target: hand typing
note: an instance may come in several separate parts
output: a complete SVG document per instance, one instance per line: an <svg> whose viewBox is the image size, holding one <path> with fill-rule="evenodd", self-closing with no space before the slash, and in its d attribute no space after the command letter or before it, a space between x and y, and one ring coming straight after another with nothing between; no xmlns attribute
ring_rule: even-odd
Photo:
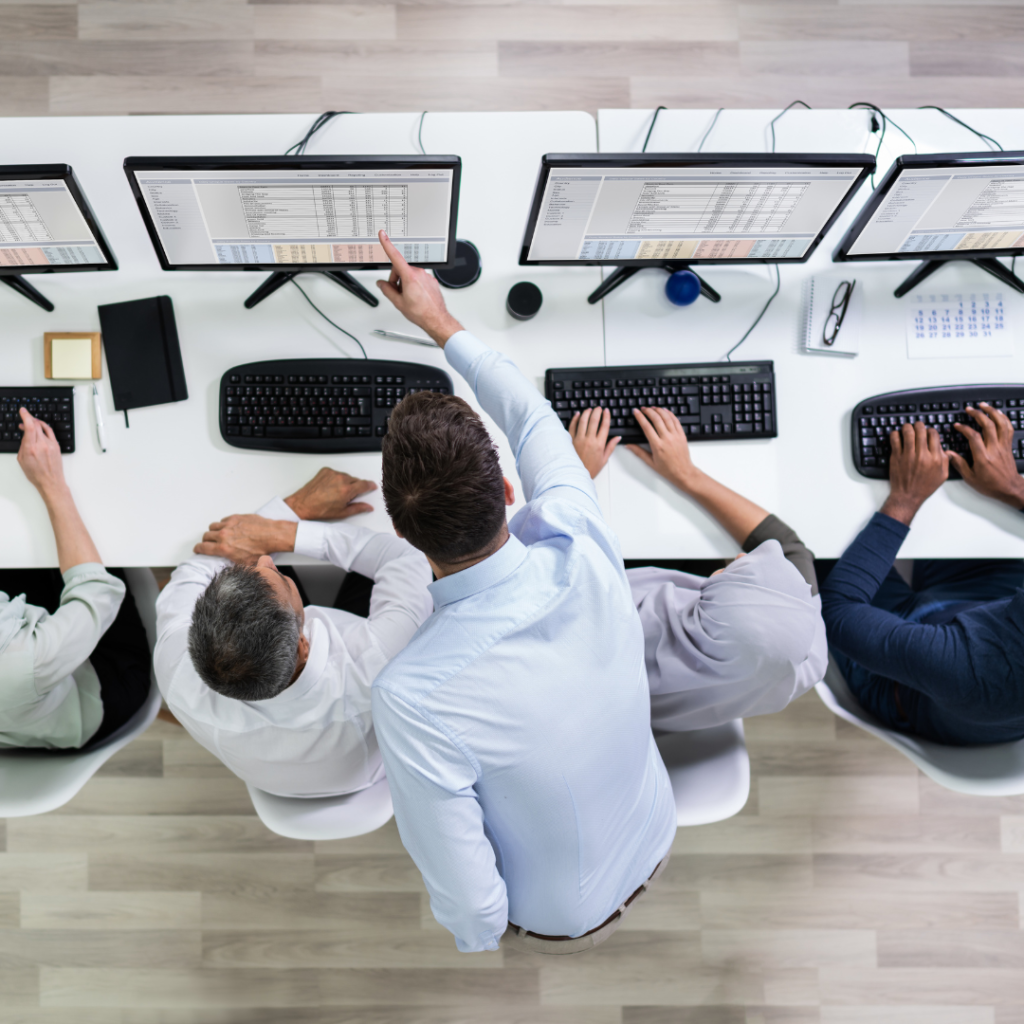
<svg viewBox="0 0 1024 1024"><path fill-rule="evenodd" d="M593 479L595 478L607 463L622 438L618 437L608 440L611 417L609 409L589 408L574 414L569 426L569 430L575 450Z"/></svg>
<svg viewBox="0 0 1024 1024"><path fill-rule="evenodd" d="M947 480L949 463L936 430L919 422L905 425L890 434L892 452L889 463L890 479L890 495L881 508L881 512L909 526L922 504Z"/></svg>
<svg viewBox="0 0 1024 1024"><path fill-rule="evenodd" d="M953 426L967 439L972 455L973 467L959 454L951 451L947 453L949 460L967 483L982 494L1008 504L1017 509L1024 509L1024 482L1018 472L1012 451L1013 427L1005 414L984 403L980 403L980 409L967 408L967 412L979 426L980 431L959 422Z"/></svg>

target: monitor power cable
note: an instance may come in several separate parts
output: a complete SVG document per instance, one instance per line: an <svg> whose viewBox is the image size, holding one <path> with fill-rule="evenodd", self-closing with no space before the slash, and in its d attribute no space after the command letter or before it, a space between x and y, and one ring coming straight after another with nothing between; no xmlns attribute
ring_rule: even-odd
<svg viewBox="0 0 1024 1024"><path fill-rule="evenodd" d="M917 108L923 110L928 109L932 109L939 112L949 119L960 125L987 143L991 143L1000 151L1004 151L1004 147L996 140L990 136L973 128L965 122L941 107L933 105L923 105Z"/></svg>
<svg viewBox="0 0 1024 1024"><path fill-rule="evenodd" d="M303 138L285 151L285 155L303 155L309 142L316 133L337 116L357 113L352 111L327 111L317 117Z"/></svg>
<svg viewBox="0 0 1024 1024"><path fill-rule="evenodd" d="M654 111L650 125L641 150L642 153L645 153L659 115L661 111L667 109L664 105L658 105Z"/></svg>
<svg viewBox="0 0 1024 1024"><path fill-rule="evenodd" d="M428 111L425 110L421 113L418 127L417 140L420 151L421 154L426 155L426 151L423 144L422 137L423 123Z"/></svg>
<svg viewBox="0 0 1024 1024"><path fill-rule="evenodd" d="M753 322L737 343L730 348L727 353L723 356L721 361L727 362L731 362L731 356L747 339L757 326L780 291L781 279L779 264L774 264L776 280L775 288L763 307Z"/></svg>
<svg viewBox="0 0 1024 1024"><path fill-rule="evenodd" d="M808 110L814 109L803 100L794 100L781 111L770 121L771 143L771 152L775 154L776 148L776 142L775 125L789 110L798 105L800 105Z"/></svg>
<svg viewBox="0 0 1024 1024"><path fill-rule="evenodd" d="M361 352L364 359L369 359L364 347L357 337L336 323L329 317L316 305L305 291L293 277L291 281L303 296L308 304L325 320L339 331L355 341Z"/></svg>
<svg viewBox="0 0 1024 1024"><path fill-rule="evenodd" d="M875 190L875 178L877 171L877 161L884 139L887 127L890 124L900 132L912 145L916 155L917 149L915 140L878 106L870 102L860 101L850 105L847 109L865 109L871 113L871 134L881 131L875 153L876 163L876 168L871 175L871 188Z"/></svg>
<svg viewBox="0 0 1024 1024"><path fill-rule="evenodd" d="M710 124L701 139L696 149L696 153L700 153L704 144L714 128L721 113L723 112L724 108L718 108Z"/></svg>

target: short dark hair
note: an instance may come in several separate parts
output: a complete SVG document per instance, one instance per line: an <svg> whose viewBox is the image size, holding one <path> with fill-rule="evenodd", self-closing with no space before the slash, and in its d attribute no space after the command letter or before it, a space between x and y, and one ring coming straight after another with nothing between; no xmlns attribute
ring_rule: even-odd
<svg viewBox="0 0 1024 1024"><path fill-rule="evenodd" d="M294 609L280 601L272 587L253 566L231 565L217 574L196 603L188 636L188 648L195 669L206 684L220 695L244 701L270 700L288 687L295 672L300 629L298 617Z"/></svg>
<svg viewBox="0 0 1024 1024"><path fill-rule="evenodd" d="M403 399L392 412L383 444L382 491L386 508L397 530L415 547L439 564L454 564L479 553L498 535L506 519L503 477L495 446L478 414L461 398L420 391Z"/></svg>

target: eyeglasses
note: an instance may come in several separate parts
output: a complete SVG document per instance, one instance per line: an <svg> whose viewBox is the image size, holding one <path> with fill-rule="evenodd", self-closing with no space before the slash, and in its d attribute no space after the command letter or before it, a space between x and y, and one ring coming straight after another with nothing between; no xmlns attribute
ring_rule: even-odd
<svg viewBox="0 0 1024 1024"><path fill-rule="evenodd" d="M839 283L831 301L830 311L823 328L822 340L824 345L829 346L834 344L847 312L856 281L844 281Z"/></svg>

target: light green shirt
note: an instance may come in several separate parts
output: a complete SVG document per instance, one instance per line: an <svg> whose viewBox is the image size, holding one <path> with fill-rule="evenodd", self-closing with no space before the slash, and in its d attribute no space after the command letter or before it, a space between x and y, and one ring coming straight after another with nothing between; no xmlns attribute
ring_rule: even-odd
<svg viewBox="0 0 1024 1024"><path fill-rule="evenodd" d="M103 715L99 679L88 659L104 633L114 621L125 593L125 585L97 563L84 563L73 567L63 574L64 587L59 608L52 616L43 608L25 603L23 596L12 598L0 590L0 748L10 747L79 748L98 731Z"/></svg>

